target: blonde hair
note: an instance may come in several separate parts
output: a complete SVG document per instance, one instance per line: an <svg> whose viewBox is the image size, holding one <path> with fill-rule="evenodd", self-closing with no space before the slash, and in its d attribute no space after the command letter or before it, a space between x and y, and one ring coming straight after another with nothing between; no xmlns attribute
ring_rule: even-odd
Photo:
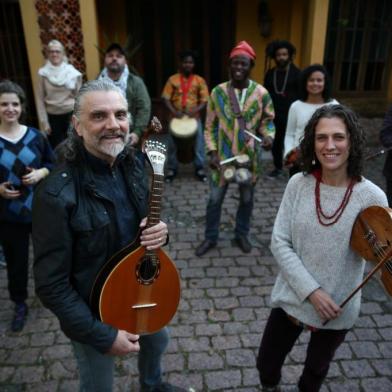
<svg viewBox="0 0 392 392"><path fill-rule="evenodd" d="M55 39L53 40L51 40L47 45L47 50L48 50L53 47L59 47L63 55L63 61L67 63L68 63L68 58L67 58L64 45L59 41Z"/></svg>

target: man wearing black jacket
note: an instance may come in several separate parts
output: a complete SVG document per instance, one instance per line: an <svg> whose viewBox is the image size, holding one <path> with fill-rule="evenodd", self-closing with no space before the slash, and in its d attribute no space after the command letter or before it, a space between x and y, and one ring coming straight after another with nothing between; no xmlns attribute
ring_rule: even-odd
<svg viewBox="0 0 392 392"><path fill-rule="evenodd" d="M298 80L300 71L293 63L293 57L295 54L295 48L290 42L283 40L277 40L271 42L266 49L266 56L274 60L276 66L268 70L265 76L264 86L268 91L272 99L275 111L275 116L274 120L275 126L275 137L272 149L273 160L275 168L268 174L268 177L275 178L282 174L284 141L287 122L288 113L291 103L298 99Z"/></svg>
<svg viewBox="0 0 392 392"><path fill-rule="evenodd" d="M141 390L151 392L176 391L180 389L161 381L161 359L169 340L166 328L154 334L139 337L101 322L89 307L89 296L95 279L103 264L115 253L134 240L141 226L141 244L148 249L155 249L165 244L167 237L167 226L163 222L145 229L147 211L148 189L143 165L135 155L135 150L129 146L130 117L126 100L118 87L107 81L97 80L83 85L76 98L73 119L73 131L62 147L61 155L64 162L55 169L35 194L33 207L34 274L36 291L43 304L58 316L62 330L71 340L80 373L80 389L84 391L111 391L113 382L114 357L138 351L140 341L139 366Z"/></svg>

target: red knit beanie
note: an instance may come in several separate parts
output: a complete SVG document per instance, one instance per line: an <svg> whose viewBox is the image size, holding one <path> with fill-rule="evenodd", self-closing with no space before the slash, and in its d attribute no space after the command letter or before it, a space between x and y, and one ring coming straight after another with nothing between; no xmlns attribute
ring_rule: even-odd
<svg viewBox="0 0 392 392"><path fill-rule="evenodd" d="M257 59L256 58L256 54L253 48L245 41L241 41L233 48L230 54L230 59L231 59L235 56L244 56L248 57L253 60Z"/></svg>

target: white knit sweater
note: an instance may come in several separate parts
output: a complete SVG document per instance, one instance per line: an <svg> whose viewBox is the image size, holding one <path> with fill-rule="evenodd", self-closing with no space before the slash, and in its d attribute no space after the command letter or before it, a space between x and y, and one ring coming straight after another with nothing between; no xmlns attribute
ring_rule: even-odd
<svg viewBox="0 0 392 392"><path fill-rule="evenodd" d="M332 226L322 226L318 221L315 204L315 177L298 173L290 179L275 221L271 243L271 250L280 268L279 273L271 294L271 303L273 307L281 307L289 314L306 324L319 328L340 329L347 329L353 326L360 310L360 292L343 308L343 314L323 327L319 315L307 298L316 288L321 288L331 295L336 303L340 304L362 280L364 268L364 261L352 251L349 244L353 225L358 214L368 206L375 205L388 206L385 194L379 187L364 178L354 186L352 195L340 219ZM320 184L320 197L322 209L327 215L331 215L337 208L343 199L346 188L337 187Z"/></svg>
<svg viewBox="0 0 392 392"><path fill-rule="evenodd" d="M284 144L284 156L286 156L291 150L299 145L302 138L304 134L304 130L308 122L316 110L323 106L331 104L338 104L337 100L333 99L327 103L315 104L309 103L298 100L292 103L289 110L287 123Z"/></svg>

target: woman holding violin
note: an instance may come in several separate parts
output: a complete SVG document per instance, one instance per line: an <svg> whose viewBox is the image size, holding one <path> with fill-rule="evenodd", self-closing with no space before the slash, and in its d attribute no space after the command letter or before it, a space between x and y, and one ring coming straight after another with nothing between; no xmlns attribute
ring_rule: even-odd
<svg viewBox="0 0 392 392"><path fill-rule="evenodd" d="M15 311L11 326L12 331L17 332L23 329L28 310L26 302L27 296L28 273L29 239L31 231L31 214L34 186L48 175L53 162L53 154L46 137L39 131L32 127L24 125L19 122L25 105L25 93L19 85L10 81L1 81L0 86L0 240L3 247L7 268L9 296L15 304Z"/></svg>
<svg viewBox="0 0 392 392"><path fill-rule="evenodd" d="M350 248L350 239L353 225L359 213L371 205L387 206L387 200L383 191L362 176L362 162L365 140L364 133L355 115L351 110L340 105L326 105L316 111L306 126L304 137L300 145L303 172L295 174L288 183L275 221L271 243L271 250L280 270L271 294L272 309L261 342L257 363L263 391L279 391L282 364L302 331L307 330L311 331L303 372L298 383L298 389L302 392L319 391L335 352L358 317L360 309L360 295L356 295L343 309L338 306L346 296L362 282L365 261Z"/></svg>

